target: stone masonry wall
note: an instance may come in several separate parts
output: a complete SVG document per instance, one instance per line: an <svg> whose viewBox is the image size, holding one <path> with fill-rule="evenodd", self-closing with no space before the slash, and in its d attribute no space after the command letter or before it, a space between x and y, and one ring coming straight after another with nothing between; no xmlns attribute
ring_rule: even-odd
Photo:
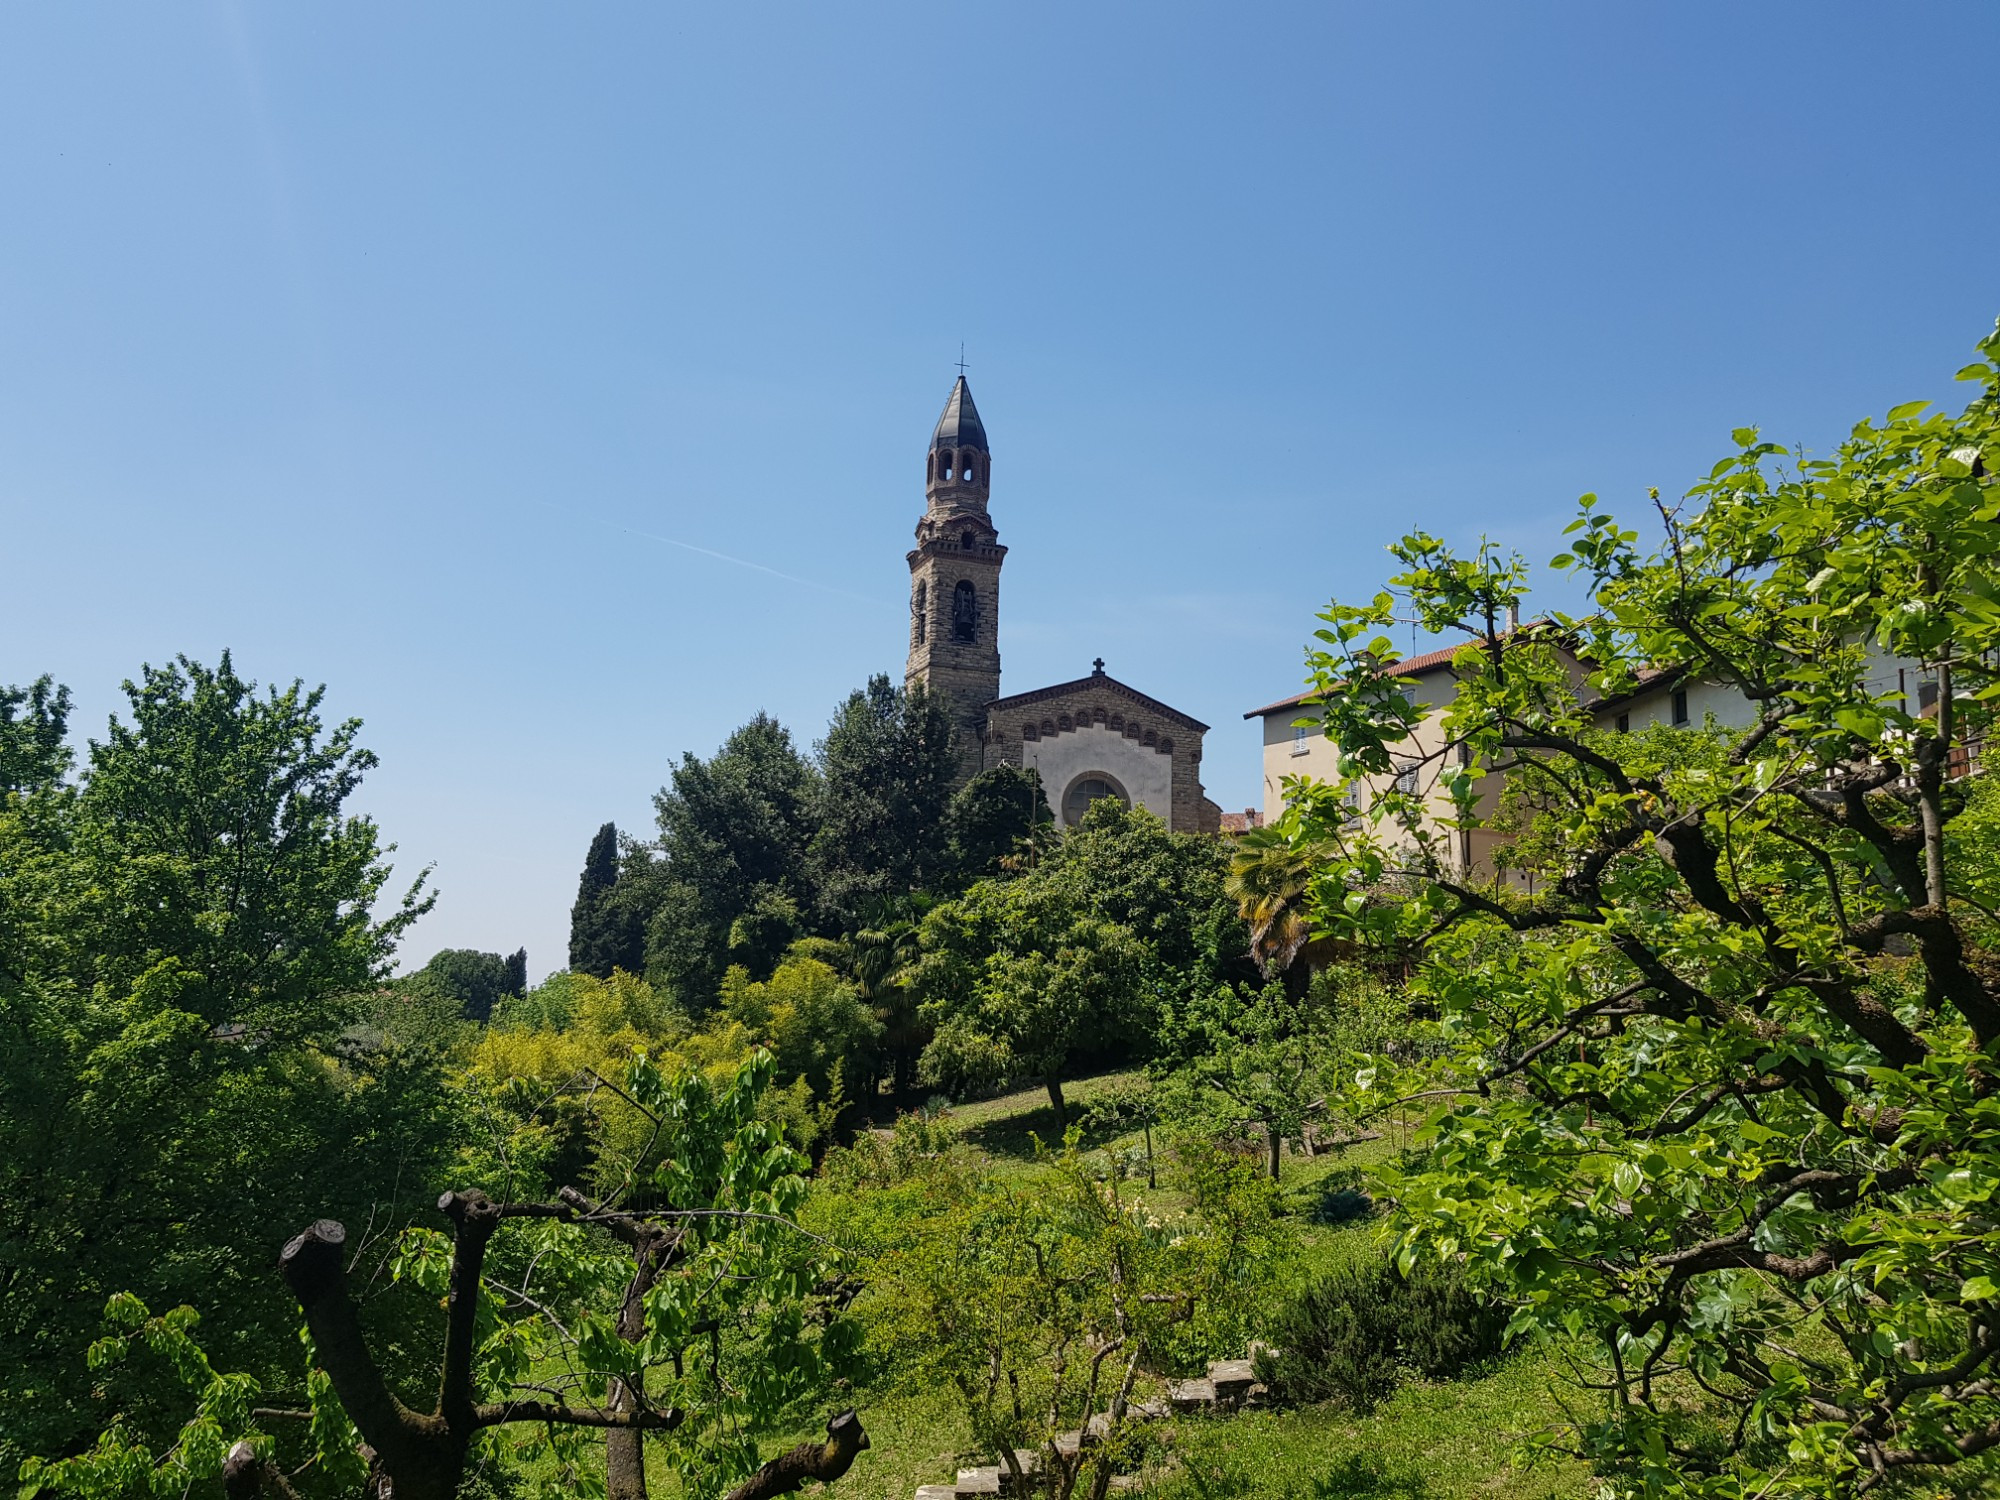
<svg viewBox="0 0 2000 1500"><path fill-rule="evenodd" d="M999 575L1006 548L982 542L969 551L949 537L928 541L910 554L912 615L906 686L921 681L949 703L960 737L960 786L981 768L985 706L999 695L1000 657L997 640ZM958 641L953 630L953 596L961 579L973 583L976 608L974 640ZM919 640L916 606L920 586L924 596L923 639Z"/></svg>
<svg viewBox="0 0 2000 1500"><path fill-rule="evenodd" d="M985 765L1024 765L1023 745L1031 738L1054 737L1083 725L1097 724L1171 759L1171 811L1167 824L1176 831L1204 831L1203 796L1200 772L1204 732L1185 719L1158 712L1108 678L1091 678L1079 684L1028 693L994 703L987 713ZM1046 787L1048 797L1060 798L1063 787Z"/></svg>

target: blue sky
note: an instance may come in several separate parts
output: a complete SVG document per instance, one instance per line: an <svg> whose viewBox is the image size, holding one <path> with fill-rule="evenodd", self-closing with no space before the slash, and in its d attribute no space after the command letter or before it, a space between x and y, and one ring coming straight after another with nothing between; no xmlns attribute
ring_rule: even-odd
<svg viewBox="0 0 2000 1500"><path fill-rule="evenodd" d="M534 973L560 966L584 846L604 818L642 829L671 763L766 708L810 744L844 692L904 659L908 538L920 510L923 452L962 342L996 455L993 515L1008 545L1001 637L1009 691L1079 676L1101 654L1114 675L1209 722L1204 779L1225 808L1259 799L1257 737L1240 712L1294 690L1315 608L1378 585L1387 541L1416 525L1462 543L1486 533L1543 561L1582 490L1636 513L1647 485L1683 490L1746 424L1822 449L1859 416L1917 396L1960 402L1948 379L2000 309L2000 197L1992 189L1998 5L1707 4L457 6L14 6L0 13L0 682L53 672L77 691L80 731L99 734L123 678L181 651L268 679L320 681L384 761L363 794L407 873L431 864L443 899L408 948L528 946Z"/></svg>

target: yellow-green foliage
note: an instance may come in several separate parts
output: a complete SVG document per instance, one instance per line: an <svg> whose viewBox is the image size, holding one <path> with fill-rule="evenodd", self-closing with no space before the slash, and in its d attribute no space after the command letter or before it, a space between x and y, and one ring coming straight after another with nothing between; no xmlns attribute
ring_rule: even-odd
<svg viewBox="0 0 2000 1500"><path fill-rule="evenodd" d="M777 1077L791 1081L766 1089L759 1104L765 1118L781 1126L795 1145L806 1148L825 1135L840 1107L843 1070L865 1065L879 1025L848 984L817 958L788 959L765 983L751 983L743 969L731 969L721 1014L699 1031L673 1002L646 981L619 970L606 980L573 973L556 975L535 991L500 1009L471 1051L467 1083L491 1095L513 1123L505 1154L511 1164L532 1163L563 1181L580 1177L609 1188L643 1167L656 1131L613 1085L636 1055L644 1054L662 1066L695 1068L717 1082L732 1074L759 1046L773 1053Z"/></svg>
<svg viewBox="0 0 2000 1500"><path fill-rule="evenodd" d="M795 954L780 964L767 982L752 982L744 968L732 965L724 978L721 994L723 1013L774 1054L776 1074L781 1079L804 1078L818 1097L835 1103L840 1078L870 1073L881 1026L868 1006L859 999L856 989L820 958Z"/></svg>
<svg viewBox="0 0 2000 1500"><path fill-rule="evenodd" d="M593 1071L615 1076L638 1050L659 1057L674 1051L690 1032L683 1015L643 979L618 970L607 980L570 972L553 976L536 993L550 992L543 1016L567 1016L567 1022L556 1025L495 1025L487 1030L473 1049L472 1068L494 1080L534 1079L553 1086Z"/></svg>
<svg viewBox="0 0 2000 1500"><path fill-rule="evenodd" d="M742 1027L731 1024L709 1033L694 1033L682 1011L646 981L620 970L607 979L572 973L554 975L520 1004L501 1011L472 1049L468 1084L488 1090L519 1122L507 1151L512 1159L539 1162L556 1178L585 1177L602 1188L616 1185L644 1166L653 1124L612 1085L641 1052L664 1067L692 1066L719 1081L741 1064L753 1047Z"/></svg>

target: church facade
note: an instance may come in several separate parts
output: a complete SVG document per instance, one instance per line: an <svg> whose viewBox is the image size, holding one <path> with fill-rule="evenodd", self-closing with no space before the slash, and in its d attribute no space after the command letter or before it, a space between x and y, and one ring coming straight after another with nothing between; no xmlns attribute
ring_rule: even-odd
<svg viewBox="0 0 2000 1500"><path fill-rule="evenodd" d="M1175 831L1217 832L1221 810L1205 797L1200 777L1203 738L1209 726L1107 675L1101 658L1085 678L1002 697L999 640L999 581L1006 553L990 515L992 450L964 375L959 375L931 438L925 472L926 505L908 561L911 575L911 625L905 684L922 683L950 707L958 739L961 784L986 767L1008 764L1036 769L1057 824L1071 827L1093 801L1109 796L1156 813Z"/></svg>

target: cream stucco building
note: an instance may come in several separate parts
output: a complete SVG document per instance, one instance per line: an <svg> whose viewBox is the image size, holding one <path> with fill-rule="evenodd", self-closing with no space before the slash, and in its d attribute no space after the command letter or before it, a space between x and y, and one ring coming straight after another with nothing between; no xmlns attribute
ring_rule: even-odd
<svg viewBox="0 0 2000 1500"><path fill-rule="evenodd" d="M1646 670L1632 690L1615 696L1590 698L1586 683L1588 669L1580 659L1565 653L1573 688L1584 697L1596 729L1637 733L1652 726L1745 729L1757 721L1756 707L1737 688L1685 671ZM1441 713L1456 694L1457 677L1451 665L1462 644L1404 658L1383 668L1400 678L1414 679L1410 700L1421 716L1403 748L1405 789L1423 793L1430 813L1442 824L1456 815L1439 782L1439 772L1463 758L1441 729ZM1264 820L1268 822L1283 810L1285 778L1302 775L1326 783L1340 780L1335 747L1319 729L1319 711L1300 694L1247 712L1244 718L1261 720ZM1912 715L1926 712L1935 701L1936 678L1913 662L1876 652L1871 654L1865 682L1875 696L1897 698ZM1458 872L1489 876L1495 871L1494 851L1508 836L1490 828L1455 829L1449 850ZM1505 782L1505 771L1490 769L1481 781L1476 813L1482 821L1495 809ZM1371 778L1355 788L1354 801L1361 806L1381 787Z"/></svg>

